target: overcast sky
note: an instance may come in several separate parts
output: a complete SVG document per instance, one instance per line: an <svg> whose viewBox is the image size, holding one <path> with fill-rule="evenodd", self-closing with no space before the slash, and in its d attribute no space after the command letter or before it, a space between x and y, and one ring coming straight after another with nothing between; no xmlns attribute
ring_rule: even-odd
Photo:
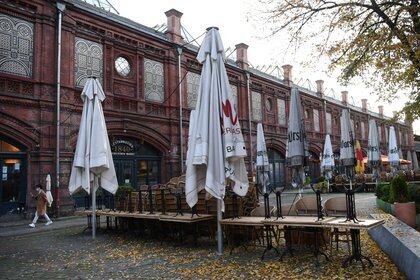
<svg viewBox="0 0 420 280"><path fill-rule="evenodd" d="M328 60L322 58L317 65L308 66L304 63L313 55L311 47L305 47L296 52L292 50L286 51L288 43L287 34L279 34L274 37L263 37L265 27L251 19L249 14L254 14L255 10L259 8L257 0L212 0L211 5L205 6L206 1L167 0L137 1L133 0L109 0L122 16L129 18L144 25L152 27L158 24L166 23L165 11L174 8L183 13L181 22L191 35L196 37L203 33L208 26L218 26L225 46L233 48L237 43L245 43L249 45L248 54L248 59L254 67L271 64L280 66L286 64L293 64L293 81L309 88L309 83L305 81L309 79L314 88L316 79L321 79L325 81L324 85L328 92L333 89L337 98L341 98L340 91L349 90L349 101L360 107L360 98L368 98L370 110L378 112L377 105L384 105L385 115L392 116L392 111L402 108L405 98L400 98L391 104L378 101L377 96L370 94L370 90L356 81L346 87L341 86L337 81L338 73L330 73L326 71ZM420 121L416 121L413 126L415 133L420 134Z"/></svg>

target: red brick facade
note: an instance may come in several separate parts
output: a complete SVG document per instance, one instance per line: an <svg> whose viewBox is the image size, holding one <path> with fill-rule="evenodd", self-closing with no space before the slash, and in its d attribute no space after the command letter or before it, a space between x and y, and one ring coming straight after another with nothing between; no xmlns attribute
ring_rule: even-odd
<svg viewBox="0 0 420 280"><path fill-rule="evenodd" d="M80 98L81 88L75 87L75 36L99 43L103 46L103 87L107 96L103 105L110 137L117 136L131 137L148 143L160 151L162 157L160 169L161 173L160 181L165 182L172 176L180 175L179 118L179 103L177 91L178 77L177 55L176 51L177 43L165 38L164 34L136 27L135 23L125 19L123 23L119 23L114 19L119 17L110 18L93 7L89 8L85 3L79 8L67 2L62 27L61 100L61 180L60 197L65 198L62 203L69 204L67 186L77 134L82 104ZM35 0L7 1L1 0L0 14L22 19L34 24L33 62L33 77L26 78L0 72L0 137L5 137L25 147L27 163L27 185L29 190L49 172L55 175L56 95L56 27L57 14L54 1ZM247 73L250 74L250 90L261 93L262 115L268 148L274 149L284 156L287 127L279 124L276 102L277 98L286 100L286 117L290 91L289 80L282 81L255 70L248 69L247 61L238 60L238 64L228 63L227 70L231 84L236 85L238 90L238 112L245 139L249 146ZM317 93L302 89L302 102L309 115L307 132L311 151L319 155L322 151L326 128L323 95L319 86ZM162 62L164 67L164 103L148 102L144 96L144 75L143 62L145 58ZM341 111L347 104L327 100L327 111L332 113L332 141L336 150L339 142L339 116ZM181 77L188 71L199 73L200 67L195 58L197 52L191 47L183 47ZM366 138L360 141L363 149L367 149L368 115L363 109L350 108L355 123L357 139L361 139L361 129L359 124L362 120L366 126L365 132ZM114 61L120 55L130 62L132 70L128 76L124 77L115 72ZM395 130L403 132L407 140L402 146L403 154L413 147L412 128L408 125L398 123ZM182 84L184 115L183 133L186 143L188 132L187 85L185 80ZM320 132L314 131L313 108L320 112ZM256 134L256 122L252 122L252 134L255 152ZM178 40L172 29L166 36ZM273 106L268 110L265 104L269 98ZM168 14L172 21L178 14L173 12ZM381 146L385 153L386 147L384 140ZM285 67L291 74L292 68ZM376 118L380 122L379 116L370 116ZM187 148L184 144L184 155ZM238 53L243 53L242 48Z"/></svg>

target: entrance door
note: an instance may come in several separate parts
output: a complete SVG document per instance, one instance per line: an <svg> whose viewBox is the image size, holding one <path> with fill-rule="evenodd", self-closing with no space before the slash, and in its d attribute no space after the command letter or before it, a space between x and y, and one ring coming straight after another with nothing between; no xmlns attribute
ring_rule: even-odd
<svg viewBox="0 0 420 280"><path fill-rule="evenodd" d="M135 162L131 160L127 160L115 159L114 165L115 165L117 176L119 186L120 185L130 185L135 188Z"/></svg>
<svg viewBox="0 0 420 280"><path fill-rule="evenodd" d="M284 186L285 182L285 160L283 156L278 152L277 151L272 149L268 149L268 157L270 165L270 180L272 188L274 188Z"/></svg>
<svg viewBox="0 0 420 280"><path fill-rule="evenodd" d="M145 160L141 159L137 160L137 186L139 187L143 185L154 185L160 183L160 160L145 159Z"/></svg>

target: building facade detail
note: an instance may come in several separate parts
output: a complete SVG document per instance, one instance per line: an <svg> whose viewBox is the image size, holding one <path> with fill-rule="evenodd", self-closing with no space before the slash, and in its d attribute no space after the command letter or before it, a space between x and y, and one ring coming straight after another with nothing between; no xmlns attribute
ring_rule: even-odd
<svg viewBox="0 0 420 280"><path fill-rule="evenodd" d="M33 23L0 13L0 72L29 78L32 77L33 67L33 51L34 31L34 27Z"/></svg>
<svg viewBox="0 0 420 280"><path fill-rule="evenodd" d="M75 87L83 87L88 77L96 77L102 84L103 68L103 47L101 44L88 40L79 37L75 37L75 66L74 70L75 80Z"/></svg>
<svg viewBox="0 0 420 280"><path fill-rule="evenodd" d="M164 101L164 74L163 63L154 60L148 59L144 59L144 72L145 80L144 78L145 88L145 100L154 102L163 103Z"/></svg>
<svg viewBox="0 0 420 280"><path fill-rule="evenodd" d="M188 71L187 76L187 100L188 108L193 109L195 109L196 105L200 82L200 75L196 73Z"/></svg>
<svg viewBox="0 0 420 280"><path fill-rule="evenodd" d="M261 93L253 91L252 90L251 98L252 98L251 102L252 106L252 116L253 120L258 122L262 121L262 110L261 97Z"/></svg>

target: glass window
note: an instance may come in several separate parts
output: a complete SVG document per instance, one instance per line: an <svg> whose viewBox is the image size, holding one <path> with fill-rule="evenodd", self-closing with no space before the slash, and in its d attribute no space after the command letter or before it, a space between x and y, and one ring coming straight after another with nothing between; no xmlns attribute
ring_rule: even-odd
<svg viewBox="0 0 420 280"><path fill-rule="evenodd" d="M145 100L163 103L164 99L164 74L163 63L148 59L144 59L144 71L145 93Z"/></svg>
<svg viewBox="0 0 420 280"><path fill-rule="evenodd" d="M0 161L1 171L1 187L2 189L0 193L0 202L17 202L21 200L19 197L19 189L21 185L21 181L23 177L21 167L22 161L19 159L13 159L5 159Z"/></svg>
<svg viewBox="0 0 420 280"><path fill-rule="evenodd" d="M85 83L87 78L94 76L102 83L103 65L103 47L101 44L88 40L77 37L75 37L75 66L74 70L75 80L75 86L79 87L83 87Z"/></svg>
<svg viewBox="0 0 420 280"><path fill-rule="evenodd" d="M271 112L272 110L272 102L270 98L267 98L265 101L265 106L267 111Z"/></svg>
<svg viewBox="0 0 420 280"><path fill-rule="evenodd" d="M129 62L126 58L122 57L118 57L115 61L115 68L118 74L124 77L127 77L129 74L131 70L131 67Z"/></svg>
<svg viewBox="0 0 420 280"><path fill-rule="evenodd" d="M286 125L286 111L285 100L279 99L277 99L277 104L278 116L279 124L283 126Z"/></svg>
<svg viewBox="0 0 420 280"><path fill-rule="evenodd" d="M251 104L252 102L252 116L254 121L262 121L262 110L261 105L262 107L261 100L261 94L257 92L252 91L252 96L251 94L252 99Z"/></svg>
<svg viewBox="0 0 420 280"><path fill-rule="evenodd" d="M236 85L234 85L230 84L231 91L233 98L235 112L238 114L238 89Z"/></svg>
<svg viewBox="0 0 420 280"><path fill-rule="evenodd" d="M313 113L314 125L314 131L319 132L320 130L320 117L319 110L315 109L313 109Z"/></svg>
<svg viewBox="0 0 420 280"><path fill-rule="evenodd" d="M382 137L383 139L382 134L382 126L378 126L378 130L379 142L382 142Z"/></svg>
<svg viewBox="0 0 420 280"><path fill-rule="evenodd" d="M34 24L30 22L6 15L0 13L0 72L26 77L32 77L33 53L34 29Z"/></svg>
<svg viewBox="0 0 420 280"><path fill-rule="evenodd" d="M326 133L331 134L332 132L332 117L331 113L327 112L326 115Z"/></svg>
<svg viewBox="0 0 420 280"><path fill-rule="evenodd" d="M363 122L360 123L361 131L361 138L364 139L365 139L366 135L365 130L365 123Z"/></svg>
<svg viewBox="0 0 420 280"><path fill-rule="evenodd" d="M192 72L187 72L187 103L189 108L194 109L195 109L196 106L198 93L199 89L200 79L200 75Z"/></svg>

